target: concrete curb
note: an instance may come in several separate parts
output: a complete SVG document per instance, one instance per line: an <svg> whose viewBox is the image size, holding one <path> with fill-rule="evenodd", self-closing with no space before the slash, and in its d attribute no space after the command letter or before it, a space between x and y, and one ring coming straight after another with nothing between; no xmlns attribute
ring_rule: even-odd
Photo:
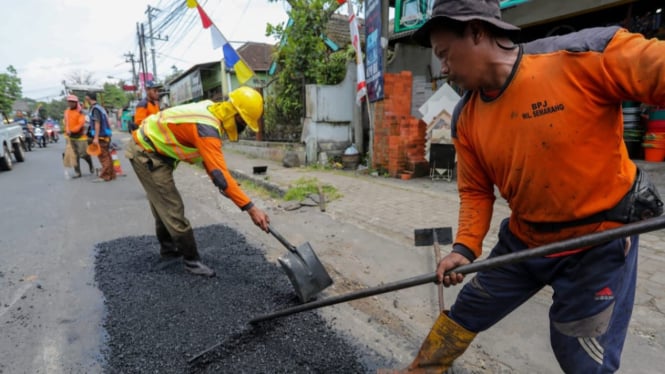
<svg viewBox="0 0 665 374"><path fill-rule="evenodd" d="M229 170L233 177L238 180L245 180L250 181L257 185L261 186L270 192L275 194L282 198L284 197L288 189L280 186L274 183L269 182L264 179L256 177L239 170L235 169L236 170Z"/></svg>

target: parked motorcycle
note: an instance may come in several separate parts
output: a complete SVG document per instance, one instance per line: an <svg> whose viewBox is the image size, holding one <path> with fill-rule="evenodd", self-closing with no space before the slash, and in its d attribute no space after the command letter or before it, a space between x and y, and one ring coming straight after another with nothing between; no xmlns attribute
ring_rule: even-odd
<svg viewBox="0 0 665 374"><path fill-rule="evenodd" d="M45 148L47 145L46 132L42 126L35 126L34 128L34 132L35 138L37 145L41 148Z"/></svg>

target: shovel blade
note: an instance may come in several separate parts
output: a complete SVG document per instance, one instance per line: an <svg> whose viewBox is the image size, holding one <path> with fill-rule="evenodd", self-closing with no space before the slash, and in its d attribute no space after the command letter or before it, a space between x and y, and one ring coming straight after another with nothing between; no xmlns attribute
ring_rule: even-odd
<svg viewBox="0 0 665 374"><path fill-rule="evenodd" d="M333 282L308 242L297 247L295 252L289 252L278 259L279 262L292 284L300 301L304 303L308 301L314 296L332 284Z"/></svg>
<svg viewBox="0 0 665 374"><path fill-rule="evenodd" d="M436 235L436 243L445 245L452 243L452 227L440 227L438 228L416 229L414 231L414 240L415 246L430 246L435 244L435 233Z"/></svg>

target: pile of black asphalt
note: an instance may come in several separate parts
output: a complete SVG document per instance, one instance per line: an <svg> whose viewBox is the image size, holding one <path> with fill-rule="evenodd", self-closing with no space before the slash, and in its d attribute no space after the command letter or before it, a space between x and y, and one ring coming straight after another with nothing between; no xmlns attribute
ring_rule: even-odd
<svg viewBox="0 0 665 374"><path fill-rule="evenodd" d="M390 364L390 360L381 357L368 347L355 344L352 338L339 334L313 310L251 326L248 322L251 318L298 304L293 287L279 265L267 262L260 250L248 244L243 236L228 227L216 225L195 229L195 235L203 261L218 272L214 279L186 274L179 260L165 266L158 261L159 246L154 236L126 237L98 244L96 249L95 280L105 299L104 328L107 334L104 356L105 372L113 373L365 373ZM189 363L194 356L219 343L218 347Z"/></svg>

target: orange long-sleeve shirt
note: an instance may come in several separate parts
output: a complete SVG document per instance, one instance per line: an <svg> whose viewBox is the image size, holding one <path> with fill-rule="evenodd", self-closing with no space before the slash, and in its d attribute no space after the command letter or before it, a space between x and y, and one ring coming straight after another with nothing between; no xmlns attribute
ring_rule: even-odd
<svg viewBox="0 0 665 374"><path fill-rule="evenodd" d="M65 133L70 132L73 138L80 138L85 136L84 127L86 119L84 114L82 113L80 109L66 109L63 116L65 128Z"/></svg>
<svg viewBox="0 0 665 374"><path fill-rule="evenodd" d="M144 119L151 115L159 112L160 110L159 104L157 102L153 102L147 99L142 99L137 105L135 109L134 120L135 126L139 127Z"/></svg>
<svg viewBox="0 0 665 374"><path fill-rule="evenodd" d="M488 231L495 199L494 184L511 208L510 231L528 246L532 247L618 226L615 222L589 224L552 232L537 231L530 223L566 222L581 219L614 207L629 190L635 178L636 166L629 158L623 139L622 100L630 100L653 104L665 103L665 42L647 39L615 27L591 29L558 37L544 39L525 44L508 83L496 97L490 99L477 92L469 93L458 105L453 116L454 142L458 156L458 187L461 201L456 242L467 247L477 256L481 254L482 241Z"/></svg>
<svg viewBox="0 0 665 374"><path fill-rule="evenodd" d="M222 142L217 132L209 131L209 126L200 126L195 123L183 123L179 124L169 124L168 127L179 143L185 146L198 149L203 160L203 164L208 174L213 182L220 190L227 197L233 201L235 205L244 210L250 208L253 204L251 200L240 187L229 171L224 159L222 148ZM134 131L133 136L138 145L139 131ZM203 130L199 131L201 127Z"/></svg>

